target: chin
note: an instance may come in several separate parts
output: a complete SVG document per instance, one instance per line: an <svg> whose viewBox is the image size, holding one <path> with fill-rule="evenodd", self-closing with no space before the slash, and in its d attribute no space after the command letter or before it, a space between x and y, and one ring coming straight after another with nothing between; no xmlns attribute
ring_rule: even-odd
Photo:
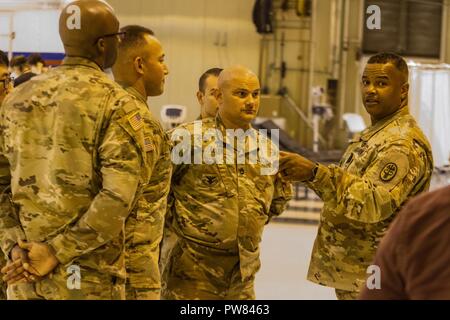
<svg viewBox="0 0 450 320"><path fill-rule="evenodd" d="M247 124L247 125L251 124L251 122L257 117L253 115L250 116L248 115L246 116L241 117L241 120L242 122Z"/></svg>

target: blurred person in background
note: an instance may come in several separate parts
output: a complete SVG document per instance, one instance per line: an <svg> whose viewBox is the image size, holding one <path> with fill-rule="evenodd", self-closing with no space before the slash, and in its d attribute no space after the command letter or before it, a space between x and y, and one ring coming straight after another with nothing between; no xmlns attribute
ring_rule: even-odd
<svg viewBox="0 0 450 320"><path fill-rule="evenodd" d="M450 300L450 186L448 186L417 197L411 200L398 215L390 227L386 235L382 240L376 254L373 265L378 267L380 271L380 280L379 287L374 287L370 289L366 286L360 295L360 299L367 300Z"/></svg>
<svg viewBox="0 0 450 320"><path fill-rule="evenodd" d="M218 68L211 68L203 73L199 80L199 89L196 95L200 106L200 115L199 120L210 117L215 117L217 113L218 108L218 104L216 96L216 92L218 89L218 79L220 72L224 69Z"/></svg>
<svg viewBox="0 0 450 320"><path fill-rule="evenodd" d="M37 75L39 75L46 72L47 68L45 62L41 56L41 55L37 53L33 53L27 58L27 62L31 69L31 72Z"/></svg>
<svg viewBox="0 0 450 320"><path fill-rule="evenodd" d="M32 72L30 65L28 63L27 59L23 56L15 56L11 61L12 76L14 79L14 87L18 87L21 84L26 82L38 74Z"/></svg>

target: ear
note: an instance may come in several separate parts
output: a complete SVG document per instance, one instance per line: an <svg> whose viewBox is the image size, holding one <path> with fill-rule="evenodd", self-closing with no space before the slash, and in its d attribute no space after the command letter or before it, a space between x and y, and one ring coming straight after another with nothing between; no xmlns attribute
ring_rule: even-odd
<svg viewBox="0 0 450 320"><path fill-rule="evenodd" d="M405 82L401 88L401 100L403 101L407 100L409 91L409 84L407 81L406 84Z"/></svg>
<svg viewBox="0 0 450 320"><path fill-rule="evenodd" d="M134 60L134 68L137 73L141 75L145 74L144 73L144 64L142 58L138 56Z"/></svg>
<svg viewBox="0 0 450 320"><path fill-rule="evenodd" d="M197 97L197 99L200 105L203 105L203 101L204 95L201 91L197 91L196 95Z"/></svg>
<svg viewBox="0 0 450 320"><path fill-rule="evenodd" d="M96 46L99 53L104 54L105 52L105 40L102 38L100 38L97 42Z"/></svg>
<svg viewBox="0 0 450 320"><path fill-rule="evenodd" d="M212 90L212 94L216 99L218 102L220 98L221 100L222 98L222 93L220 89L216 88L215 88L213 89Z"/></svg>

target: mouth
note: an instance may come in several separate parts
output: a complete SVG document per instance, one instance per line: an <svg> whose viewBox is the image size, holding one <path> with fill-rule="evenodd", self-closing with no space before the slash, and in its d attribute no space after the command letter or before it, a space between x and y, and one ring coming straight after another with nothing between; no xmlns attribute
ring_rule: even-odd
<svg viewBox="0 0 450 320"><path fill-rule="evenodd" d="M246 114L252 115L255 114L255 110L249 109L248 110L244 110L242 111Z"/></svg>
<svg viewBox="0 0 450 320"><path fill-rule="evenodd" d="M374 106L379 104L379 101L376 99L372 98L368 98L366 99L365 100L365 105L368 106Z"/></svg>

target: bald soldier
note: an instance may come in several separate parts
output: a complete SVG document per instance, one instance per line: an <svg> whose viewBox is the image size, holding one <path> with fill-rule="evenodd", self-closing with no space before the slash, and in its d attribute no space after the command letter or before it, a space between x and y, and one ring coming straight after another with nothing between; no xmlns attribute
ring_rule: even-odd
<svg viewBox="0 0 450 320"><path fill-rule="evenodd" d="M143 129L144 124L137 101L118 85L109 79L103 71L114 64L120 39L119 23L110 6L102 1L83 0L70 3L61 13L59 28L66 55L62 65L21 85L4 101L0 119L0 192L8 195L12 201L11 210L0 212L1 248L11 261L2 271L8 284L8 294L10 299L123 299L125 295L124 222L150 176ZM80 24L73 22L74 13L80 13ZM3 196L4 206L8 198ZM26 259L20 256L25 251Z"/></svg>
<svg viewBox="0 0 450 320"><path fill-rule="evenodd" d="M433 168L433 160L430 146L427 139L408 110L408 68L406 62L399 56L387 52L370 57L363 73L361 84L363 103L371 118L372 125L351 141L339 165L323 166L298 155L290 154L284 155L281 160L280 169L287 178L304 182L318 194L324 202L319 228L312 254L308 275L309 281L335 288L338 299L356 299L360 290L365 286L368 269L372 262L377 248L389 225L405 202L411 197L424 191L428 190Z"/></svg>
<svg viewBox="0 0 450 320"><path fill-rule="evenodd" d="M271 163L263 156L259 157L261 150L268 148L278 156L278 149L269 139L251 127L251 121L257 116L260 98L260 85L257 76L245 67L236 66L223 70L219 76L217 97L219 104L218 115L214 118L208 118L180 126L172 131L173 148L171 160L175 163L169 200L171 221L170 226L177 235L178 240L170 252L163 276L163 287L162 298L167 299L198 299L205 300L228 299L254 299L254 278L260 267L260 245L263 229L272 217L282 213L291 197L291 186L282 180L275 170L265 171ZM257 162L250 159L258 153ZM178 156L184 157L181 162ZM198 161L199 156L204 158Z"/></svg>
<svg viewBox="0 0 450 320"><path fill-rule="evenodd" d="M158 265L161 239L163 234L164 220L167 208L167 196L169 191L172 167L170 156L170 142L160 123L151 113L147 104L147 97L161 95L164 90L165 78L168 74L168 69L164 61L165 55L161 44L150 29L141 26L131 25L120 30L126 33L120 44L118 58L113 68L114 79L131 95L135 98L140 110L144 123L143 129L147 156L151 172L150 180L143 187L143 193L126 222L126 266L127 272L126 295L127 300L143 299L148 300L159 300L161 288L160 274Z"/></svg>

